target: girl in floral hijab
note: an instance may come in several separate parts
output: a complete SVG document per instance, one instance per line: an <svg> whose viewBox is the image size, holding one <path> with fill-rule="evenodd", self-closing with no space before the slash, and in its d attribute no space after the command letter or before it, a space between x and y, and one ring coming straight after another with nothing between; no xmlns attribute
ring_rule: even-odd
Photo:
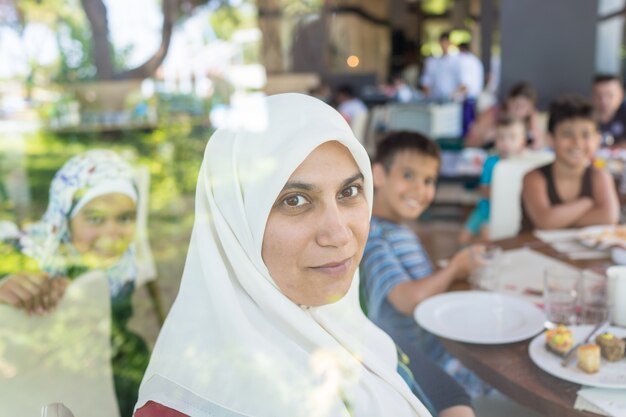
<svg viewBox="0 0 626 417"><path fill-rule="evenodd" d="M131 298L137 276L136 248L134 242L138 195L132 168L114 152L105 150L91 150L69 160L56 174L51 184L49 203L45 213L40 221L26 228L23 233L13 234L15 246L30 259L36 261L40 274L20 273L11 275L0 282L0 302L4 302L29 311L42 313L50 309L62 295L65 284L60 284L95 269L105 272L110 287L112 314L112 362L116 391L122 417L131 415L137 392L148 358L148 350L144 341L137 335L129 331L127 324L132 314Z"/></svg>

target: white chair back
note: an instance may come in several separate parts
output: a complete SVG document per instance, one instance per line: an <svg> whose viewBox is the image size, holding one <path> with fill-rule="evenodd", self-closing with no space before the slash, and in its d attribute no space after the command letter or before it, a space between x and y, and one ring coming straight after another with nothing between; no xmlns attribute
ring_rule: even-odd
<svg viewBox="0 0 626 417"><path fill-rule="evenodd" d="M351 127L354 134L357 139L361 144L365 145L365 140L367 127L367 123L369 116L369 111L365 111L367 112L362 112L357 114L351 122Z"/></svg>
<svg viewBox="0 0 626 417"><path fill-rule="evenodd" d="M491 186L489 227L490 231L490 240L498 240L516 236L520 230L522 214L521 205L521 194L524 175L532 169L549 163L554 159L554 155L547 151L527 152L524 156L499 161L494 168Z"/></svg>

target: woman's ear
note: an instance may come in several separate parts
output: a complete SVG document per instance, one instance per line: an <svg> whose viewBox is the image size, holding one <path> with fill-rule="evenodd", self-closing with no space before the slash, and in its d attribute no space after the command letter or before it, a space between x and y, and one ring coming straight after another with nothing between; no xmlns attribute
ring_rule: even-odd
<svg viewBox="0 0 626 417"><path fill-rule="evenodd" d="M386 181L387 173L384 166L380 163L373 163L372 168L373 182L374 188L379 188L383 186Z"/></svg>

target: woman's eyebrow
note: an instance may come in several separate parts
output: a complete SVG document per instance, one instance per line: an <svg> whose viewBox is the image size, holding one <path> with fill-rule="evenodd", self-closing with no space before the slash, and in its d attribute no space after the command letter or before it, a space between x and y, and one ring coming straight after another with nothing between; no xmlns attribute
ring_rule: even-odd
<svg viewBox="0 0 626 417"><path fill-rule="evenodd" d="M362 173L358 172L347 179L343 181L342 186L346 186L358 180L364 181L364 177Z"/></svg>
<svg viewBox="0 0 626 417"><path fill-rule="evenodd" d="M294 189L309 191L314 192L320 191L319 187L312 184L300 182L287 182L283 188L281 192ZM341 186L343 187L358 180L364 180L364 177L362 173L358 172L348 178L342 182Z"/></svg>
<svg viewBox="0 0 626 417"><path fill-rule="evenodd" d="M299 182L287 182L283 188L281 192L288 191L286 190L296 189L308 191L319 191L319 188L311 184Z"/></svg>

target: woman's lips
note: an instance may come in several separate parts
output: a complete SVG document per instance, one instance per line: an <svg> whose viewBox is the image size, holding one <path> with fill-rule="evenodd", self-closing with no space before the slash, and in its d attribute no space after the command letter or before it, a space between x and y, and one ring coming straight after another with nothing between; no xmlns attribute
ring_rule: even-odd
<svg viewBox="0 0 626 417"><path fill-rule="evenodd" d="M322 265L315 267L311 267L311 269L316 271L322 273L334 276L339 276L344 274L348 271L350 266L352 262L352 258L351 257L344 260L337 262L332 262Z"/></svg>

